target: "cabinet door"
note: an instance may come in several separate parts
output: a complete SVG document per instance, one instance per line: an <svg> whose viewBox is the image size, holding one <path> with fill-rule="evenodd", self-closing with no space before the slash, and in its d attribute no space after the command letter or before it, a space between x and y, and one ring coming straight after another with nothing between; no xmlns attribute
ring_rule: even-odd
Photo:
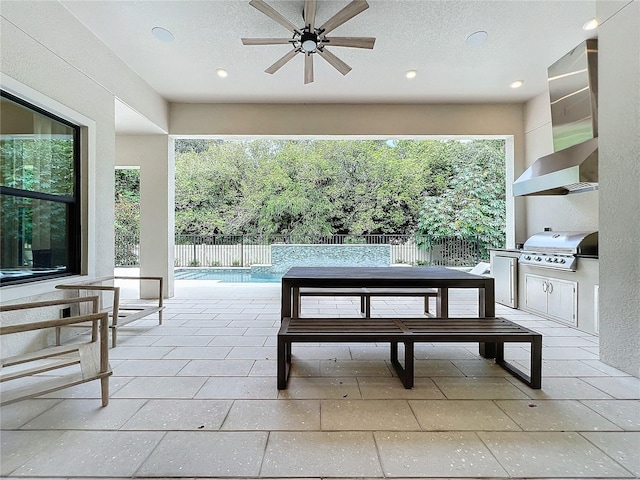
<svg viewBox="0 0 640 480"><path fill-rule="evenodd" d="M575 326L577 323L577 283L573 282L555 279L549 279L547 288L548 302L547 311L549 315L564 323Z"/></svg>
<svg viewBox="0 0 640 480"><path fill-rule="evenodd" d="M496 255L493 260L492 271L495 281L495 302L514 308L517 308L516 300L517 278L517 258L505 257Z"/></svg>
<svg viewBox="0 0 640 480"><path fill-rule="evenodd" d="M525 277L525 304L528 309L544 314L547 314L547 284L548 280L547 278L528 274Z"/></svg>

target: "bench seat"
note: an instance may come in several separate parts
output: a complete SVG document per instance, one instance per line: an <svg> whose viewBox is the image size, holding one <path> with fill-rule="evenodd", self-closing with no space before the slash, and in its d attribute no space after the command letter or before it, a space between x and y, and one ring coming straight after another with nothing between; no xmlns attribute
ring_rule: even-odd
<svg viewBox="0 0 640 480"><path fill-rule="evenodd" d="M429 304L429 299L436 297L438 293L437 289L429 288L388 288L354 287L320 287L316 288L308 287L298 288L294 300L293 317L299 317L301 301L301 297L305 296L314 297L323 296L336 297L340 296L349 297L360 297L361 311L367 319L371 317L371 297L424 297L424 313L430 317Z"/></svg>
<svg viewBox="0 0 640 480"><path fill-rule="evenodd" d="M448 318L444 319L402 318L351 319L343 318L287 318L283 319L278 335L277 350L278 390L286 389L289 371L292 360L291 348L293 343L337 342L361 343L389 342L391 363L406 388L414 388L414 344L418 342L484 342L497 344L495 362L534 389L541 389L542 355L542 335L503 318ZM531 344L530 376L504 360L504 342L524 342ZM398 343L404 343L404 366L398 360Z"/></svg>

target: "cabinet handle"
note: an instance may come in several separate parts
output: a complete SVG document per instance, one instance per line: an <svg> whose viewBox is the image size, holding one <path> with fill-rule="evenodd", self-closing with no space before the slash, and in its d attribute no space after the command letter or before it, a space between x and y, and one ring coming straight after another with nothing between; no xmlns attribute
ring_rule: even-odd
<svg viewBox="0 0 640 480"><path fill-rule="evenodd" d="M548 285L546 281L543 281L542 285L542 289L546 294L548 286Z"/></svg>
<svg viewBox="0 0 640 480"><path fill-rule="evenodd" d="M548 284L548 292L550 295L553 291L553 285L550 281Z"/></svg>

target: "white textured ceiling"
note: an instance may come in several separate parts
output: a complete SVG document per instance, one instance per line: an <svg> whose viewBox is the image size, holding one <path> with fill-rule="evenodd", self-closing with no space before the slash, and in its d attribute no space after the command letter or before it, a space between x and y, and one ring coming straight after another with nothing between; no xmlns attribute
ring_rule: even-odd
<svg viewBox="0 0 640 480"><path fill-rule="evenodd" d="M298 55L272 76L263 71L290 49L287 45L263 46L242 46L241 37L289 37L286 29L251 6L247 0L80 1L63 0L65 7L153 88L170 102L382 103L522 102L546 90L546 68L583 40L595 36L595 32L585 32L581 26L595 15L595 0L455 0L368 0L371 7L336 29L334 36L375 36L377 40L373 50L334 47L331 51L353 68L345 77L319 57L315 59L315 83L303 84L303 55ZM302 26L303 0L266 0L269 4L298 26ZM317 24L323 22L348 4L350 0L318 0ZM483 46L471 47L465 44L466 36L480 30L488 31L488 39ZM169 44L152 37L151 29L156 26L164 27L174 34L175 40ZM516 91L508 86L513 80L524 80L524 86ZM215 74L218 68L225 68L230 75L223 80ZM405 79L405 72L412 69L419 73L413 80Z"/></svg>

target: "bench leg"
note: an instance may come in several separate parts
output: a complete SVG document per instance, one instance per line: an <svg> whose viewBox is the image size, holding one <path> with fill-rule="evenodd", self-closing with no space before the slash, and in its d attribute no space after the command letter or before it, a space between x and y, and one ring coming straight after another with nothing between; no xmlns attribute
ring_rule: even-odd
<svg viewBox="0 0 640 480"><path fill-rule="evenodd" d="M531 376L531 388L536 389L541 389L542 369L542 336L537 336L533 338L531 346L531 364L530 368Z"/></svg>
<svg viewBox="0 0 640 480"><path fill-rule="evenodd" d="M283 390L287 388L288 373L291 360L290 351L291 353L291 344L285 340L284 336L278 336L277 357L277 386L278 390Z"/></svg>
<svg viewBox="0 0 640 480"><path fill-rule="evenodd" d="M495 359L496 363L529 386L534 389L541 389L542 363L542 336L537 336L532 338L531 343L531 358L530 375L528 375L504 359L504 342L495 343L496 347L496 352Z"/></svg>
<svg viewBox="0 0 640 480"><path fill-rule="evenodd" d="M425 296L424 299L424 313L427 315L429 315L429 296Z"/></svg>
<svg viewBox="0 0 640 480"><path fill-rule="evenodd" d="M364 295L365 303L365 318L370 318L371 316L371 296L369 295Z"/></svg>

